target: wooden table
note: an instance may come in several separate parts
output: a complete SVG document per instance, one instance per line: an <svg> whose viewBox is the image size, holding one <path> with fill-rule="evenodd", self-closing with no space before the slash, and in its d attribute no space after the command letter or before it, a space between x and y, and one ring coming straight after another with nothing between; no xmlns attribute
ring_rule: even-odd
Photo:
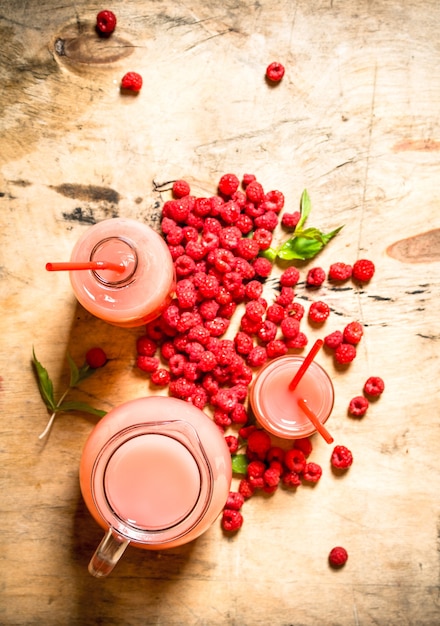
<svg viewBox="0 0 440 626"><path fill-rule="evenodd" d="M440 623L438 534L440 526L439 331L440 192L439 131L440 92L439 3L435 0L334 1L304 0L256 3L199 1L113 2L119 25L111 39L99 39L94 30L95 14L104 7L96 2L61 3L54 0L0 0L1 320L1 625L222 625L434 625ZM144 330L119 330L91 317L74 300L66 274L47 274L45 261L67 260L74 242L93 222L116 215L144 220L156 227L173 179L186 178L196 196L214 194L221 174L254 172L265 188L283 191L288 211L297 209L302 190L307 187L314 207L308 224L328 230L344 223L346 227L315 260L301 267L302 281L309 266L372 258L378 270L370 284L360 288L350 282L338 290L326 282L318 293L297 288L303 304L320 297L333 307L323 330L303 326L310 340L359 319L366 329L355 362L344 371L335 367L331 355L323 350L316 359L331 373L337 398L329 425L337 443L351 448L355 462L343 476L335 476L329 465L331 447L315 437L313 460L323 466L323 477L315 487L301 486L296 492L280 489L271 497L256 496L244 505L245 524L235 536L224 537L219 522L192 544L168 551L146 552L130 547L108 580L92 579L86 565L102 533L85 509L78 487L78 468L82 445L97 419L79 413L60 416L47 440L37 438L49 417L38 392L31 364L32 347L51 375L58 396L68 383L67 351L79 365L92 344L104 347L111 361L71 395L106 410L126 400L149 394L148 380L135 367L135 340ZM348 418L347 404L371 374L383 377L387 390L362 419ZM120 78L128 69L141 72L145 85L137 97L119 93ZM327 554L334 545L344 545L350 554L346 566L337 572L328 567ZM264 79L265 66L277 59L287 67L280 85L271 88Z"/></svg>

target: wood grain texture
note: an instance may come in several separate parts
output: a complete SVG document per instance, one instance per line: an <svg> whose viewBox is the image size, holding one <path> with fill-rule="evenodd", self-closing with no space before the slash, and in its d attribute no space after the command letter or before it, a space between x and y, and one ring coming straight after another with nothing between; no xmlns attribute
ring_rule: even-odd
<svg viewBox="0 0 440 626"><path fill-rule="evenodd" d="M440 622L439 389L439 214L440 6L436 0L345 0L215 1L115 0L111 7L119 17L115 36L106 40L95 35L94 20L102 5L96 1L0 0L0 186L1 386L1 546L0 623L6 626L167 625L314 626L434 626ZM306 306L318 297L329 303L332 313L323 330L303 325L310 340L359 319L366 328L356 361L348 368L335 367L330 353L322 349L317 360L330 372L336 391L335 409L327 425L337 443L350 447L356 461L342 477L329 469L330 447L315 439L313 457L325 469L319 485L252 498L244 507L245 525L235 537L224 537L218 523L194 543L166 552L150 553L130 548L109 579L97 582L87 574L87 563L102 535L79 496L78 469L82 446L97 419L82 414L60 415L47 442L37 439L48 417L38 393L30 362L32 345L60 394L68 383L67 351L79 364L89 346L101 345L111 358L105 368L83 383L75 396L105 410L151 391L147 380L135 367L135 340L143 330L117 330L90 316L75 301L66 275L48 275L44 262L67 259L76 240L92 224L111 216L135 217L159 228L160 210L176 178L187 178L195 195L214 194L221 174L254 172L265 188L284 191L287 210L296 210L302 190L307 187L313 203L310 224L328 230L344 223L344 228L312 265L372 258L378 270L368 286L324 284L318 293L299 285L296 298ZM361 421L347 417L347 404L371 374L383 376L387 391ZM120 78L128 70L141 72L145 84L139 96L124 96L119 89ZM344 570L331 571L326 562L330 548L342 543L351 555ZM264 80L265 67L275 59L287 67L283 81L272 89ZM264 295L273 299L276 281L268 282ZM303 279L310 264L300 266Z"/></svg>

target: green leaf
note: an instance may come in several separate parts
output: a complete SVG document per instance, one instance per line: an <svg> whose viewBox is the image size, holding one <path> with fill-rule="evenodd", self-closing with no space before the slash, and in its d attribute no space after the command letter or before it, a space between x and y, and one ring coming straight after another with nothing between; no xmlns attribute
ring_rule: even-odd
<svg viewBox="0 0 440 626"><path fill-rule="evenodd" d="M79 369L69 354L67 354L67 359L69 364L70 370L70 387L76 386L81 382L92 375L95 371L85 362Z"/></svg>
<svg viewBox="0 0 440 626"><path fill-rule="evenodd" d="M300 203L300 212L301 216L299 221L296 227L296 231L301 231L302 227L306 221L311 211L311 202L310 197L306 189L304 189L301 196Z"/></svg>
<svg viewBox="0 0 440 626"><path fill-rule="evenodd" d="M326 234L322 234L322 238L325 244L327 244L331 239L337 235L344 226L343 224L342 226L341 226Z"/></svg>
<svg viewBox="0 0 440 626"><path fill-rule="evenodd" d="M53 410L56 405L54 398L53 384L46 369L42 365L38 360L33 349L33 363L37 376L38 385L41 396L44 402L49 409Z"/></svg>
<svg viewBox="0 0 440 626"><path fill-rule="evenodd" d="M70 411L75 410L84 412L101 417L105 416L107 411L103 411L95 408L84 402L76 401L69 401L61 404L56 410L57 412L64 411Z"/></svg>
<svg viewBox="0 0 440 626"><path fill-rule="evenodd" d="M236 454L231 456L232 464L232 469L233 473L240 474L246 474L248 463L247 458L245 454Z"/></svg>
<svg viewBox="0 0 440 626"><path fill-rule="evenodd" d="M274 248L270 247L270 248L260 252L259 256L263 257L267 259L271 262L273 263L275 260L277 256L277 250Z"/></svg>

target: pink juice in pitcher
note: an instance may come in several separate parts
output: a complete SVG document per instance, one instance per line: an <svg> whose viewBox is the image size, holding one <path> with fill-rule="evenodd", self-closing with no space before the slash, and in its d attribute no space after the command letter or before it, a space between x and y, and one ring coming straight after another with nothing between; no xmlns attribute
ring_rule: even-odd
<svg viewBox="0 0 440 626"><path fill-rule="evenodd" d="M305 372L294 392L289 390L289 384L304 360L302 356L287 355L276 358L263 367L255 379L250 390L250 402L256 418L263 427L276 436L292 439L306 437L314 433L316 429L307 417L298 404L298 399L303 398L321 422L325 423L332 411L334 400L334 391L332 382L328 375L319 364L313 361Z"/></svg>
<svg viewBox="0 0 440 626"><path fill-rule="evenodd" d="M73 290L80 304L89 312L107 322L122 327L133 327L142 325L157 317L170 300L175 286L175 278L173 262L167 246L161 236L145 224L127 218L114 218L100 222L89 229L79 240L72 251L70 262L108 261L124 267L122 272L106 269L83 271L70 271L70 278Z"/></svg>
<svg viewBox="0 0 440 626"><path fill-rule="evenodd" d="M174 547L191 541L207 530L222 511L228 497L232 475L231 457L223 435L211 419L194 405L180 399L161 396L150 396L129 401L112 410L95 426L84 447L80 465L80 487L85 502L91 514L107 533L91 560L89 570L94 576L105 576L111 571L128 544L145 549L162 549Z"/></svg>

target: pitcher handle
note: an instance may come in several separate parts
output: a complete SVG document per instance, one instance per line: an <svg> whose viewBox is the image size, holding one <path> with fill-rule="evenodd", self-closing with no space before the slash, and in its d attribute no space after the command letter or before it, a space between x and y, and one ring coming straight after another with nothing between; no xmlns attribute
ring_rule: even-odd
<svg viewBox="0 0 440 626"><path fill-rule="evenodd" d="M111 527L103 538L91 559L88 568L89 573L93 576L98 578L107 576L113 569L123 554L130 542L130 541L115 534L115 533Z"/></svg>

